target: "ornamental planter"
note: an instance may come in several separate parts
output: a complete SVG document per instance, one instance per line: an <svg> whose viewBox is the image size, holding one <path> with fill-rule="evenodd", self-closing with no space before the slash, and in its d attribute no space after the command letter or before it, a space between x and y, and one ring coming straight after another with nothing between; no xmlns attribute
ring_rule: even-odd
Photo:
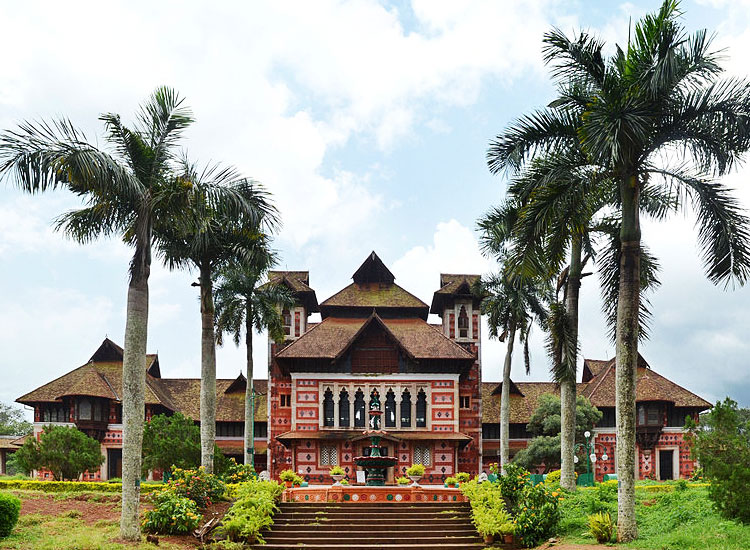
<svg viewBox="0 0 750 550"><path fill-rule="evenodd" d="M341 481L341 480L346 476L342 474L340 475L333 475L331 476L334 480L335 481L334 486L342 486Z"/></svg>
<svg viewBox="0 0 750 550"><path fill-rule="evenodd" d="M411 481L413 482L411 486L412 487L418 487L420 486L418 482L420 481L423 476L408 476Z"/></svg>
<svg viewBox="0 0 750 550"><path fill-rule="evenodd" d="M293 482L291 481L284 481L286 488L292 488L293 484Z"/></svg>
<svg viewBox="0 0 750 550"><path fill-rule="evenodd" d="M484 542L487 544L492 544L494 541L494 536L491 534L489 534L484 536Z"/></svg>
<svg viewBox="0 0 750 550"><path fill-rule="evenodd" d="M512 534L504 534L503 537L504 543L507 544L512 544L514 540L514 535Z"/></svg>

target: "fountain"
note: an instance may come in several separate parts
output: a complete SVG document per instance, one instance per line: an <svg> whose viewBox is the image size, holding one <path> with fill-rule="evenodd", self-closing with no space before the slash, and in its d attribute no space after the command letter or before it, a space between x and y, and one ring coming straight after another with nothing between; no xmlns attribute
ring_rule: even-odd
<svg viewBox="0 0 750 550"><path fill-rule="evenodd" d="M381 456L379 442L386 432L381 429L381 419L382 411L377 390L375 390L372 397L369 409L369 429L364 431L363 434L369 437L371 442L369 456L354 457L354 463L359 466L364 467L367 471L366 486L381 486L385 485L385 471L387 468L395 465L397 461L396 457Z"/></svg>

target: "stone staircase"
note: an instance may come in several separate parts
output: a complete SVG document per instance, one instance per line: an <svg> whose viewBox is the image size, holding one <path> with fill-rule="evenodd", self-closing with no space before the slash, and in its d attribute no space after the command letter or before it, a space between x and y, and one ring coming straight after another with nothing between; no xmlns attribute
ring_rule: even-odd
<svg viewBox="0 0 750 550"><path fill-rule="evenodd" d="M486 547L471 522L469 503L327 503L309 504L292 502L280 504L280 511L275 515L273 528L264 535L267 545L256 545L255 548L272 549L380 549L387 550L469 549Z"/></svg>

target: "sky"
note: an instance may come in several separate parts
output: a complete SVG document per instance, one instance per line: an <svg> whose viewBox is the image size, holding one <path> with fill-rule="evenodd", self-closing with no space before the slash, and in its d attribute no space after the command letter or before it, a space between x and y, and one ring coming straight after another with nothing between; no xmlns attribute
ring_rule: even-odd
<svg viewBox="0 0 750 550"><path fill-rule="evenodd" d="M318 0L314 2L182 2L0 2L0 28L5 54L0 61L0 129L12 129L22 121L67 117L95 143L106 148L99 114L115 111L127 122L157 85L175 87L193 109L196 121L183 140L188 155L200 163L221 162L261 182L272 193L285 224L275 241L283 269L307 270L320 302L342 288L370 251L375 250L396 276L396 282L429 304L441 273L489 273L498 266L479 252L476 219L503 198L508 177L490 175L484 158L489 141L518 117L553 100L555 91L541 57L542 35L554 25L571 34L582 29L599 34L609 45L626 43L629 22L658 7L657 2L555 1L497 2L424 0L398 2ZM86 362L106 335L119 344L123 342L129 249L115 238L81 246L52 230L53 219L81 203L64 190L29 197L7 179L0 182L0 400L8 402ZM660 261L662 286L650 297L654 314L650 338L640 350L653 369L713 402L728 395L750 407L750 289L714 287L704 276L696 242L695 217L689 211L662 223L643 222L643 239ZM158 352L163 377L200 377L200 321L195 272L171 272L156 261L150 278L149 352ZM705 0L682 2L686 29L716 31L715 47L725 49L728 75L750 76L750 0ZM615 355L601 313L597 278L591 275L581 286L581 357L605 359ZM531 376L524 375L522 353L514 357L513 380L548 380L549 367L540 330L533 331ZM505 345L489 339L485 325L482 350L483 380L499 380ZM244 351L228 343L218 351L217 376L234 379L244 367ZM750 207L750 173L745 165L725 178L745 207ZM266 376L267 351L265 335L255 335L256 378Z"/></svg>

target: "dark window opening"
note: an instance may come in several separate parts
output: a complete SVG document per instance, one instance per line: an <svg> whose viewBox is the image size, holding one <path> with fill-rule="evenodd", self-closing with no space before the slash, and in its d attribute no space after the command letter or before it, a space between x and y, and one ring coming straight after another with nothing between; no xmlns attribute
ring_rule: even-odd
<svg viewBox="0 0 750 550"><path fill-rule="evenodd" d="M604 407L599 409L603 414L602 418L597 425L597 427L616 427L616 422L615 409L611 407Z"/></svg>
<svg viewBox="0 0 750 550"><path fill-rule="evenodd" d="M364 395L361 390L357 390L355 394L354 407L354 427L358 428L361 427L365 427L366 420L365 416L365 406Z"/></svg>
<svg viewBox="0 0 750 550"><path fill-rule="evenodd" d="M427 425L426 419L427 413L427 406L426 395L424 391L420 390L417 397L416 410L416 427L426 427Z"/></svg>
<svg viewBox="0 0 750 550"><path fill-rule="evenodd" d="M333 394L331 390L327 389L324 394L323 409L324 423L322 424L326 427L333 427L335 420Z"/></svg>
<svg viewBox="0 0 750 550"><path fill-rule="evenodd" d="M396 406L395 395L393 391L389 389L386 395L385 406L385 427L396 427Z"/></svg>
<svg viewBox="0 0 750 550"><path fill-rule="evenodd" d="M339 397L339 427L349 427L350 423L350 406L349 395L346 390L341 390Z"/></svg>
<svg viewBox="0 0 750 550"><path fill-rule="evenodd" d="M482 439L493 439L500 440L500 423L482 423Z"/></svg>
<svg viewBox="0 0 750 550"><path fill-rule="evenodd" d="M286 335L290 335L291 333L292 318L289 309L285 307L282 312L282 323L285 336Z"/></svg>
<svg viewBox="0 0 750 550"><path fill-rule="evenodd" d="M291 395L289 394L280 394L280 406L283 407L290 407L291 405Z"/></svg>
<svg viewBox="0 0 750 550"><path fill-rule="evenodd" d="M469 319L465 307L461 306L458 318L458 322L459 336L463 338L468 337Z"/></svg>
<svg viewBox="0 0 750 550"><path fill-rule="evenodd" d="M460 407L462 409L469 409L470 407L470 397L468 396L461 396L459 397Z"/></svg>
<svg viewBox="0 0 750 550"><path fill-rule="evenodd" d="M401 426L403 428L407 427L411 427L411 396L408 390L404 390L402 397L400 406Z"/></svg>

